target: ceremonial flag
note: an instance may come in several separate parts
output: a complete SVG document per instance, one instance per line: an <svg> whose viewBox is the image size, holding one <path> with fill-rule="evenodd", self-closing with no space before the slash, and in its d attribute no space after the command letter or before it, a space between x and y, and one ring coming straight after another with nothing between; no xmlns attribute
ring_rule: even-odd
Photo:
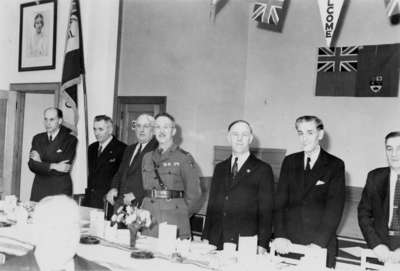
<svg viewBox="0 0 400 271"><path fill-rule="evenodd" d="M359 67L357 75L356 88L356 96L363 97L397 97L398 93L399 83L400 59L400 43L395 44L373 45L364 46L360 49L359 60Z"/></svg>
<svg viewBox="0 0 400 271"><path fill-rule="evenodd" d="M368 97L393 97L397 96L399 85L400 51L400 44L388 44L384 45L377 45L323 48L318 49L317 79L316 86L316 96L345 96Z"/></svg>
<svg viewBox="0 0 400 271"><path fill-rule="evenodd" d="M355 96L355 87L358 64L358 56L359 46L352 46L350 47L334 47L330 48L322 47L318 49L317 79L316 88L316 96Z"/></svg>
<svg viewBox="0 0 400 271"><path fill-rule="evenodd" d="M264 24L268 24L275 27L280 28L282 25L284 14L286 10L285 0L266 0L262 2L256 2L254 5L252 14L251 19Z"/></svg>
<svg viewBox="0 0 400 271"><path fill-rule="evenodd" d="M64 112L64 120L63 125L71 129L78 139L78 143L76 153L76 157L72 169L71 175L73 182L73 194L83 194L86 187L87 179L87 139L86 100L84 80L84 61L80 13L79 0L72 0L67 30L63 70L62 74L61 89L59 101L59 108Z"/></svg>
<svg viewBox="0 0 400 271"><path fill-rule="evenodd" d="M328 47L330 47L332 42L332 39L334 35L338 20L339 19L344 0L318 0L319 7L320 11L322 24L324 32L324 36Z"/></svg>
<svg viewBox="0 0 400 271"><path fill-rule="evenodd" d="M392 24L398 24L400 20L400 0L384 0L386 9L386 13L387 15L390 19Z"/></svg>

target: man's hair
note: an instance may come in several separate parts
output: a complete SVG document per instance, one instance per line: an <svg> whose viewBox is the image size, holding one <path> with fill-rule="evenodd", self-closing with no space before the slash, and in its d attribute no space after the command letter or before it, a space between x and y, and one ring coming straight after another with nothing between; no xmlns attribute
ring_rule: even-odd
<svg viewBox="0 0 400 271"><path fill-rule="evenodd" d="M175 124L175 118L171 115L169 113L163 112L165 113L160 113L155 116L155 120L156 120L160 117L165 117L169 119Z"/></svg>
<svg viewBox="0 0 400 271"><path fill-rule="evenodd" d="M295 128L297 129L299 124L303 122L309 122L314 121L318 130L323 130L324 128L324 127L323 123L321 119L315 116L310 115L306 115L304 116L298 117L295 122Z"/></svg>
<svg viewBox="0 0 400 271"><path fill-rule="evenodd" d="M133 119L133 122L137 122L138 119L141 118L145 117L150 123L154 122L155 118L151 115L146 113L144 113L140 114L134 121Z"/></svg>
<svg viewBox="0 0 400 271"><path fill-rule="evenodd" d="M400 131L393 131L389 133L385 136L385 145L389 139L392 138L396 137L400 137Z"/></svg>
<svg viewBox="0 0 400 271"><path fill-rule="evenodd" d="M109 116L105 115L97 115L96 117L95 115L94 122L97 122L102 121L107 122L113 124L113 121Z"/></svg>
<svg viewBox="0 0 400 271"><path fill-rule="evenodd" d="M249 128L251 135L253 132L251 125L249 124L250 123L244 120L236 120L232 122L231 122L228 127L228 133L234 125L238 123L242 123L246 124Z"/></svg>
<svg viewBox="0 0 400 271"><path fill-rule="evenodd" d="M60 109L56 107L48 107L50 108L46 108L44 111L44 113L50 110L55 110L57 113L57 117L60 119L64 118L63 117L63 111Z"/></svg>

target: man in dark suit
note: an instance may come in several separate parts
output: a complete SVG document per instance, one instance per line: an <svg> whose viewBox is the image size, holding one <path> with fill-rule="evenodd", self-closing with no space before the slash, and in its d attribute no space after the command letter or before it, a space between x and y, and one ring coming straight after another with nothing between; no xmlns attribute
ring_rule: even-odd
<svg viewBox="0 0 400 271"><path fill-rule="evenodd" d="M94 118L93 129L97 141L91 144L88 149L88 162L89 166L88 179L88 186L86 190L85 197L83 204L85 206L103 209L104 205L104 197L110 188L112 179L118 169L121 162L124 151L126 147L126 144L120 141L113 136L113 123L111 118L105 115L99 115Z"/></svg>
<svg viewBox="0 0 400 271"><path fill-rule="evenodd" d="M278 252L284 254L289 253L291 242L304 245L309 245L309 249L327 248L327 267L334 267L337 248L336 230L340 222L344 206L345 192L345 168L342 160L328 153L320 147L319 143L325 133L322 121L314 116L302 116L296 120L295 125L303 151L289 155L284 159L281 170L276 199L275 228L275 237L274 244Z"/></svg>
<svg viewBox="0 0 400 271"><path fill-rule="evenodd" d="M47 270L92 271L104 271L110 269L76 255L80 238L80 215L79 208L74 200L64 195L46 197L35 206L32 228L33 240L35 246L34 250L23 256L17 256L8 258L4 265L0 265L2 271L40 271Z"/></svg>
<svg viewBox="0 0 400 271"><path fill-rule="evenodd" d="M141 205L144 195L144 190L142 180L142 161L144 154L157 148L158 144L154 137L152 125L154 121L153 117L147 114L142 114L136 120L133 128L135 132L138 142L127 147L125 151L119 168L112 181L111 188L107 194L106 198L108 202L114 205L116 196L118 205L123 204L130 204L132 203Z"/></svg>
<svg viewBox="0 0 400 271"><path fill-rule="evenodd" d="M250 153L249 146L253 139L252 129L247 121L241 120L237 120L229 125L227 138L232 148L232 155L224 161L216 165L213 175L209 197L205 227L203 233L203 238L208 240L210 244L216 245L218 249L223 249L223 243L228 242L237 244L239 236L252 236L257 235L258 239L258 247L259 253L264 253L270 240L272 231L272 220L274 187L273 174L270 165L260 160Z"/></svg>
<svg viewBox="0 0 400 271"><path fill-rule="evenodd" d="M358 221L364 237L368 245L373 251L379 260L383 262L389 262L400 263L400 131L396 131L388 134L385 138L385 142L386 154L389 167L378 168L373 170L368 173L366 184L363 190L362 197L358 207Z"/></svg>
<svg viewBox="0 0 400 271"><path fill-rule="evenodd" d="M72 131L61 125L63 121L63 112L57 108L51 107L44 110L44 124L46 132L35 135L32 141L32 145L28 165L30 169L35 175L31 193L31 201L40 201L44 196L60 194L72 195L72 182L70 174L71 167L76 153L77 138L69 133Z"/></svg>

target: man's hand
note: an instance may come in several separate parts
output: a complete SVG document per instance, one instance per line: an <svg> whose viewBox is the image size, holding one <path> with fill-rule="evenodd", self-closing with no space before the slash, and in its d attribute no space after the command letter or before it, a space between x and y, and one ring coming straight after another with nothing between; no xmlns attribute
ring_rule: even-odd
<svg viewBox="0 0 400 271"><path fill-rule="evenodd" d="M71 169L71 165L69 164L69 160L64 160L58 163L51 163L50 165L50 169L57 170L55 171L66 173L70 171Z"/></svg>
<svg viewBox="0 0 400 271"><path fill-rule="evenodd" d="M258 255L263 255L267 253L267 250L263 247L259 246L258 245L257 250Z"/></svg>
<svg viewBox="0 0 400 271"><path fill-rule="evenodd" d="M37 151L33 150L34 151L31 151L29 155L30 159L35 160L33 161L41 162L41 158L39 153Z"/></svg>
<svg viewBox="0 0 400 271"><path fill-rule="evenodd" d="M114 199L114 198L118 196L118 190L115 188L111 188L113 189L110 189L106 196L106 200L112 205L114 205L115 204Z"/></svg>
<svg viewBox="0 0 400 271"><path fill-rule="evenodd" d="M126 193L125 195L124 193L123 201L125 205L130 205L133 200L136 199L136 198L133 193Z"/></svg>
<svg viewBox="0 0 400 271"><path fill-rule="evenodd" d="M290 248L292 244L290 240L285 238L276 238L275 240L274 238L273 244L275 247L277 252L281 254L287 254L290 252Z"/></svg>
<svg viewBox="0 0 400 271"><path fill-rule="evenodd" d="M390 260L393 263L400 263L400 248L399 248L395 250L390 254L392 254Z"/></svg>
<svg viewBox="0 0 400 271"><path fill-rule="evenodd" d="M391 253L389 249L386 245L382 244L380 244L373 248L374 255L375 254L379 261L384 262L384 263L388 261L391 255Z"/></svg>

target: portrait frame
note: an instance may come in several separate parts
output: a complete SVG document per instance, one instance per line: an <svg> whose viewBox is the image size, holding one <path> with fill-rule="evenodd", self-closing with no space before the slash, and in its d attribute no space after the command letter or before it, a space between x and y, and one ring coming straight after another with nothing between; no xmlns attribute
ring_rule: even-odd
<svg viewBox="0 0 400 271"><path fill-rule="evenodd" d="M56 49L57 17L57 0L42 0L20 4L19 52L18 65L18 72L28 71L43 70L55 69Z"/></svg>

